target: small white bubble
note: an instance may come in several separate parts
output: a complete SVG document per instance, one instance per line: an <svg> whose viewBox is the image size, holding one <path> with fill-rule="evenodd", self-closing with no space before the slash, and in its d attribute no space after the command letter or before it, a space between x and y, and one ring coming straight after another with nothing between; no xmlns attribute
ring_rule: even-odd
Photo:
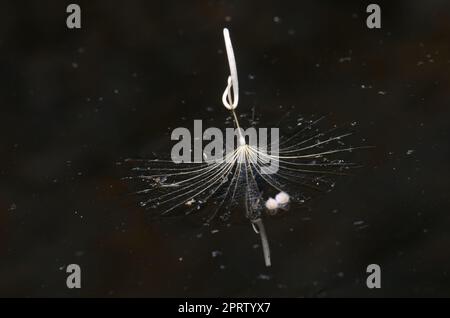
<svg viewBox="0 0 450 318"><path fill-rule="evenodd" d="M270 198L266 201L265 205L268 210L274 210L278 208L278 204L276 200L272 198Z"/></svg>
<svg viewBox="0 0 450 318"><path fill-rule="evenodd" d="M275 199L279 206L280 205L286 205L290 200L290 196L285 192L279 192L275 197Z"/></svg>

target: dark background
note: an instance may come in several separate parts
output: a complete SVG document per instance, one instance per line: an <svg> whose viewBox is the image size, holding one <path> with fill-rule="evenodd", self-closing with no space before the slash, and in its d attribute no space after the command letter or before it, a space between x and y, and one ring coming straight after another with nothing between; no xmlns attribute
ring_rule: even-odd
<svg viewBox="0 0 450 318"><path fill-rule="evenodd" d="M111 297L128 296L236 296L311 297L450 296L449 142L450 90L450 7L447 1L376 1L382 8L382 30L369 30L365 25L367 1L76 1L82 8L82 30L70 30L65 26L67 1L0 1L0 296L90 296ZM167 143L167 133L184 117L189 122L196 118L228 116L220 101L228 73L221 30L226 26L230 28L238 64L241 92L240 111L249 111L253 105L263 115L279 106L295 106L300 114L332 114L331 124L358 122L359 136L377 148L355 154L355 158L365 166L352 177L340 180L334 191L303 206L295 206L283 217L266 222L272 246L273 268L265 269L260 248L252 248L260 241L247 222L219 227L218 233L186 218L150 222L134 198L117 162L127 157L146 157ZM74 262L82 267L82 290L67 290L65 267ZM378 263L382 270L382 289L369 291L365 284L367 264Z"/></svg>

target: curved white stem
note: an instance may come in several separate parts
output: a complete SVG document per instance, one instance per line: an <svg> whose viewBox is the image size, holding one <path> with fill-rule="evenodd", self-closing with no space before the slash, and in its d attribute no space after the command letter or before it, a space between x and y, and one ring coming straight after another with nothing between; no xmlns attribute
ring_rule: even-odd
<svg viewBox="0 0 450 318"><path fill-rule="evenodd" d="M260 234L263 252L266 266L269 267L271 266L270 249L267 236L263 222L261 218L255 219L257 220L252 221L252 225L256 225L257 229L258 228L257 232L254 226L255 232L256 232Z"/></svg>
<svg viewBox="0 0 450 318"><path fill-rule="evenodd" d="M224 28L223 32L224 36L226 50L230 69L230 76L228 80L228 84L223 95L222 100L224 105L227 109L232 110L236 108L238 104L239 98L239 88L236 63L233 49L228 29ZM233 98L231 98L231 88L233 91Z"/></svg>

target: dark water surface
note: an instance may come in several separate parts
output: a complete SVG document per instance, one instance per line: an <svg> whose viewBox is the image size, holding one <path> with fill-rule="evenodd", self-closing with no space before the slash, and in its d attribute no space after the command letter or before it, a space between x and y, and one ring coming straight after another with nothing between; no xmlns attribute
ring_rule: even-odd
<svg viewBox="0 0 450 318"><path fill-rule="evenodd" d="M367 2L344 1L78 1L82 9L82 30L68 30L65 25L67 1L32 1L28 2L1 1L0 12L0 296L288 296L292 297L385 296L450 296L450 168L450 7L447 1L378 1L382 8L382 30L369 30L365 25ZM358 123L358 137L376 148L354 154L354 159L365 166L350 177L339 180L334 191L302 206L294 205L285 216L266 221L272 247L273 267L265 269L258 237L246 222L206 227L189 218L150 222L123 178L127 172L115 163L129 157L146 157L167 147L169 132L183 120L229 116L220 101L228 72L221 28L230 27L238 65L241 93L239 111L248 112L253 108L270 117L284 114L284 107L294 106L300 114L329 115L330 124ZM82 267L82 289L67 290L65 266L74 263ZM366 289L366 265L378 263L382 270L382 289Z"/></svg>

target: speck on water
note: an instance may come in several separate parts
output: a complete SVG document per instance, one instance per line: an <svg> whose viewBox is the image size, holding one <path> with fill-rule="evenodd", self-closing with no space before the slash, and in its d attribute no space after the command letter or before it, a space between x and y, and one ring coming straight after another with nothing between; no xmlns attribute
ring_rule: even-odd
<svg viewBox="0 0 450 318"><path fill-rule="evenodd" d="M272 278L268 275L264 274L259 274L257 278L261 280L269 280Z"/></svg>

